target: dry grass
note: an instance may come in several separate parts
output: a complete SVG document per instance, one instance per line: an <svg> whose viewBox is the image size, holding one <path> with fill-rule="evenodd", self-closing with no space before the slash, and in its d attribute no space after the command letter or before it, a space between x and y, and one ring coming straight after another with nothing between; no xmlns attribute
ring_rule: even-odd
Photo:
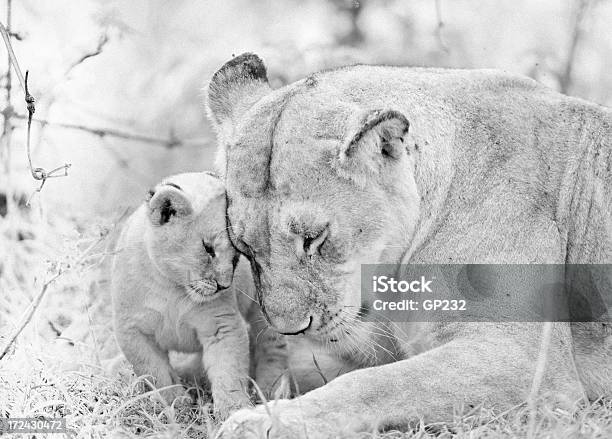
<svg viewBox="0 0 612 439"><path fill-rule="evenodd" d="M112 228L111 222L94 224L77 221L43 218L33 219L34 214L14 213L7 218L0 219L0 344L14 328L27 306L45 281L59 269L71 267L51 287L37 312L6 357L0 361L0 416L22 417L43 416L65 416L69 427L81 438L124 437L210 437L217 427L210 413L210 403L203 397L195 404L187 400L168 405L155 396L155 392L143 393L143 378L135 378L130 369L121 359L112 334L105 247L101 244L79 266L74 266L76 255L100 237L100 230ZM529 412L525 405L500 415L484 409L466 411L458 407L455 421L446 424L418 425L410 433L388 432L381 434L363 434L358 437L411 438L502 438L527 437ZM550 408L545 402L540 405L534 438L612 438L612 401L602 400L567 412ZM26 239L18 240L16 230Z"/></svg>

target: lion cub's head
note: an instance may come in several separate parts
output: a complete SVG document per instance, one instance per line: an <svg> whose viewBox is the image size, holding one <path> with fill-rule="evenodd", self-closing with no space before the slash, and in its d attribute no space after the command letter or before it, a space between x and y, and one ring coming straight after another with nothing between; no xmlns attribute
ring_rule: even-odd
<svg viewBox="0 0 612 439"><path fill-rule="evenodd" d="M147 224L144 240L149 257L155 267L163 277L184 288L186 293L194 302L199 303L211 300L231 285L237 255L229 239L226 229L226 203L224 186L220 179L210 173L184 173L167 178L150 191L146 207Z"/></svg>

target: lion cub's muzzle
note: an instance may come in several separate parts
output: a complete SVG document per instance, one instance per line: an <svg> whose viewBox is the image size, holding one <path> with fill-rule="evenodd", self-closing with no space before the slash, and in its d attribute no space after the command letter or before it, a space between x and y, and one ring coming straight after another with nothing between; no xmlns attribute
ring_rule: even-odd
<svg viewBox="0 0 612 439"><path fill-rule="evenodd" d="M223 291L227 290L228 286L223 286L219 284L213 279L199 279L189 283L186 288L190 298L197 303L204 303L213 300L219 296Z"/></svg>

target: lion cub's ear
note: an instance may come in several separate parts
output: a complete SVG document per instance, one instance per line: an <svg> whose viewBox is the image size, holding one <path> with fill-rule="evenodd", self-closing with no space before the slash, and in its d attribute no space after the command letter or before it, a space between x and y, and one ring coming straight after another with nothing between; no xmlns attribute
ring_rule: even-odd
<svg viewBox="0 0 612 439"><path fill-rule="evenodd" d="M152 192L150 200L148 202L148 216L151 223L156 226L161 226L169 222L172 217L183 217L191 214L193 210L191 203L188 199L183 191L176 185L165 184L159 186Z"/></svg>
<svg viewBox="0 0 612 439"><path fill-rule="evenodd" d="M207 104L209 116L219 131L225 131L226 126L232 125L258 100L270 91L266 68L262 60L256 55L252 53L244 53L226 62L213 76L208 87Z"/></svg>

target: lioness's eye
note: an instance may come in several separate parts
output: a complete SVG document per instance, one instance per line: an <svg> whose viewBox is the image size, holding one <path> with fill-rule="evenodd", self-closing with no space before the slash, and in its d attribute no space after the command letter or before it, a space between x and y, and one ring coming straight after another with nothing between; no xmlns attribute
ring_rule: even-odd
<svg viewBox="0 0 612 439"><path fill-rule="evenodd" d="M214 258L216 254L215 255L215 251L212 245L208 244L204 241L202 241L205 251L212 257Z"/></svg>

